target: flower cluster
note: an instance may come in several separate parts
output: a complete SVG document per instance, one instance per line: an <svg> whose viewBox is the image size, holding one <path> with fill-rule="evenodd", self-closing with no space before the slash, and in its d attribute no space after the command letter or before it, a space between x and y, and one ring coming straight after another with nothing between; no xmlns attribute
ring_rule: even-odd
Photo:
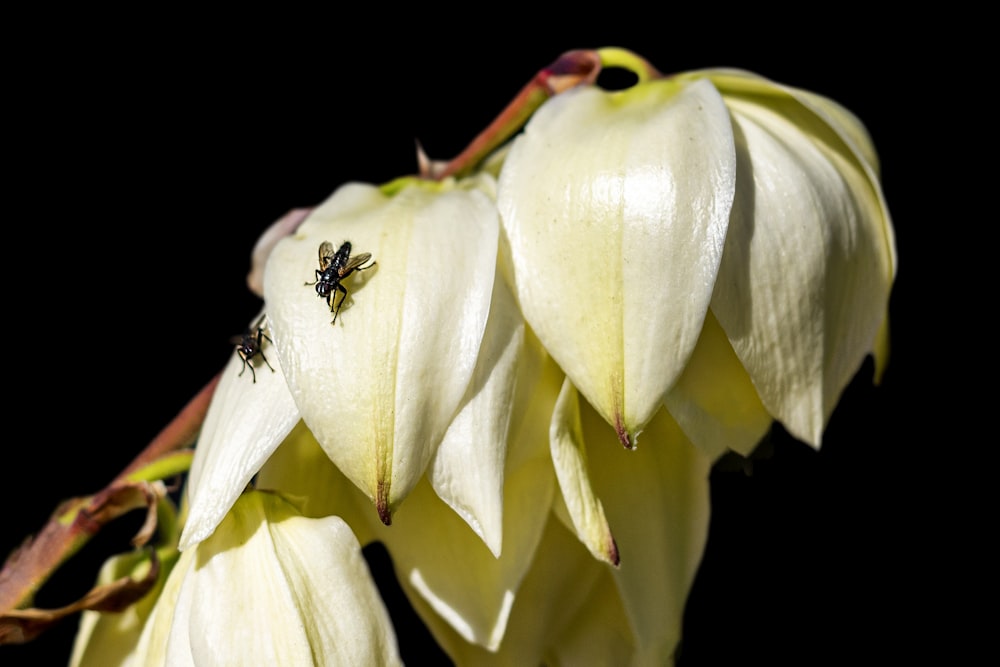
<svg viewBox="0 0 1000 667"><path fill-rule="evenodd" d="M879 183L877 156L861 121L830 99L740 70L709 69L666 76L627 50L568 53L540 75L549 92L524 123L493 131L490 149L456 165L422 161L422 174L379 185L345 183L319 206L279 222L261 241L258 266L251 278L264 304L223 373L205 418L185 489L174 558L164 558L159 588L129 615L86 614L74 653L75 664L210 664L399 664L396 635L360 551L372 541L385 544L404 590L440 645L457 664L663 664L671 661L680 639L682 612L708 536L710 467L726 451L749 454L775 421L816 449L839 396L869 354L880 373L887 356L887 305L896 269L893 229ZM638 82L625 90L603 90L594 71L614 66L633 70Z"/></svg>

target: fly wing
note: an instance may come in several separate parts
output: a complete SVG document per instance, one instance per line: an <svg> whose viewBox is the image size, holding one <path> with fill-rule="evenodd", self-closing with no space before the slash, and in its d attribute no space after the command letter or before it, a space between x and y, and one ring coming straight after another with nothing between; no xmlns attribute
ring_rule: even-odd
<svg viewBox="0 0 1000 667"><path fill-rule="evenodd" d="M361 266L371 258L371 253L360 253L360 254L350 257L347 263L339 272L339 276L343 278L347 276L355 270L360 270L369 267L363 267Z"/></svg>
<svg viewBox="0 0 1000 667"><path fill-rule="evenodd" d="M318 251L318 257L320 269L321 271L325 271L331 265L336 252L332 243L328 241L323 241L320 245Z"/></svg>

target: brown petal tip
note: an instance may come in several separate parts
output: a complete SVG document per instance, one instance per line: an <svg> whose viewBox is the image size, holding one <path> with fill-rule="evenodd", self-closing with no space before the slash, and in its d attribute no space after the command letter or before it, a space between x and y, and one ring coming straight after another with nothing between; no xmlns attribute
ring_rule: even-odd
<svg viewBox="0 0 1000 667"><path fill-rule="evenodd" d="M630 450L635 449L635 437L629 433L624 424L620 413L615 413L615 429L618 436L619 440L625 449Z"/></svg>
<svg viewBox="0 0 1000 667"><path fill-rule="evenodd" d="M618 569L620 562L620 556L616 541L611 536L607 557L608 555L608 562Z"/></svg>
<svg viewBox="0 0 1000 667"><path fill-rule="evenodd" d="M388 486L382 479L378 483L378 488L376 502L376 509L382 523L387 526L390 526L392 522L392 515L388 500Z"/></svg>

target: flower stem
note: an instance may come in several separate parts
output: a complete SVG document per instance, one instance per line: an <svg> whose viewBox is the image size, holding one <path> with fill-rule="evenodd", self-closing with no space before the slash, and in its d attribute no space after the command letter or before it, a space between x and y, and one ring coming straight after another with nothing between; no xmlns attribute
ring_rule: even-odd
<svg viewBox="0 0 1000 667"><path fill-rule="evenodd" d="M38 534L31 537L7 559L0 573L0 645L31 639L24 621L16 612L30 601L34 594L66 560L75 553L108 522L130 511L143 507L152 512L161 493L150 482L182 473L190 467L191 455L178 451L193 444L201 427L219 379L217 374L106 488L92 496L73 498L61 504ZM148 520L142 531L144 542L152 531ZM31 631L41 631L40 621L36 620Z"/></svg>
<svg viewBox="0 0 1000 667"><path fill-rule="evenodd" d="M643 83L664 77L650 62L629 50L616 47L608 47L597 50L602 68L620 68L629 70L635 74L639 83Z"/></svg>
<svg viewBox="0 0 1000 667"><path fill-rule="evenodd" d="M442 162L433 161L420 154L420 177L438 180L451 176L460 177L469 173L490 154L521 129L530 117L548 98L582 84L589 84L595 82L601 68L601 60L596 50L572 50L563 54L548 66L540 70L521 90L502 112L457 156L450 161Z"/></svg>

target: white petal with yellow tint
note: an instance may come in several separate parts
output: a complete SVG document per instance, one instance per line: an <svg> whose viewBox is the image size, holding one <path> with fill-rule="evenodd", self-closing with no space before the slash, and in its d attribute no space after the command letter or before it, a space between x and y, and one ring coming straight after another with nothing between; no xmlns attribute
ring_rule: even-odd
<svg viewBox="0 0 1000 667"><path fill-rule="evenodd" d="M250 291L259 297L263 297L263 277L264 267L272 249L279 240L294 232L300 223L309 216L310 209L305 208L291 210L269 226L257 240L251 254L251 268L246 279Z"/></svg>
<svg viewBox="0 0 1000 667"><path fill-rule="evenodd" d="M267 364L258 356L254 357L256 383L249 369L243 370L243 361L235 351L222 372L199 436L187 484L189 510L180 541L180 549L187 549L210 535L263 464L299 420L299 413L286 384L279 358L269 341L264 340L261 350L267 358Z"/></svg>
<svg viewBox="0 0 1000 667"><path fill-rule="evenodd" d="M563 631L551 639L548 654L555 657L546 660L544 664L579 665L589 664L600 665L634 665L638 667L647 663L637 660L638 653L632 629L629 624L612 571L604 568L598 575L585 600L578 608L577 613L570 622L565 624ZM600 564L593 562L590 567ZM657 664L671 664L666 662Z"/></svg>
<svg viewBox="0 0 1000 667"><path fill-rule="evenodd" d="M78 631L74 639L69 667L107 667L111 665L128 665L132 663L142 631L163 588L169 572L178 556L177 552L161 548L158 553L161 559L157 581L153 587L139 600L120 612L110 613L88 610L83 611L80 616ZM138 581L146 577L152 565L149 553L143 549L113 556L104 563L99 573L97 584L103 586L125 577Z"/></svg>
<svg viewBox="0 0 1000 667"><path fill-rule="evenodd" d="M555 492L555 483L550 465L544 457L538 457L514 470L507 471L505 483L503 528L504 548L500 558L495 557L476 533L423 482L416 487L398 513L392 527L376 527L376 538L385 544L391 555L398 577L413 596L419 596L466 641L494 650L503 639L515 593L530 565L548 516L547 510Z"/></svg>
<svg viewBox="0 0 1000 667"><path fill-rule="evenodd" d="M712 460L731 449L745 456L749 455L769 429L773 420L763 405L747 373L736 356L723 330L710 310L707 314L701 336L688 364L677 382L665 398L665 405L691 442Z"/></svg>
<svg viewBox="0 0 1000 667"><path fill-rule="evenodd" d="M374 502L382 522L389 523L393 512L421 477L459 407L473 372L488 314L496 264L498 221L492 199L493 181L485 175L476 181L433 183L409 181L388 195L373 186L350 184L339 189L300 226L295 235L278 242L265 269L264 288L276 344L293 396L303 418L334 463ZM326 240L338 247L347 240L353 244L352 254L370 253L376 265L341 281L349 293L334 326L329 306L307 282L315 281L320 244Z"/></svg>
<svg viewBox="0 0 1000 667"><path fill-rule="evenodd" d="M188 574L192 569L198 549L196 546L181 553L169 575L144 627L139 638L135 653L130 660L124 663L124 667L162 667L168 665L172 667L184 667L195 664L190 650L184 651L179 647L175 647L169 661L167 659L167 645L173 631L173 624L181 589Z"/></svg>
<svg viewBox="0 0 1000 667"><path fill-rule="evenodd" d="M302 515L315 518L333 515L340 517L351 526L360 544L364 546L374 541L374 534L368 526L373 518L370 501L333 463L304 423L300 422L263 466L255 479L255 489L276 491L293 500Z"/></svg>
<svg viewBox="0 0 1000 667"><path fill-rule="evenodd" d="M680 640L684 608L707 541L710 512L709 478L712 460L692 445L666 411L661 410L649 425L644 436L647 444L633 452L622 451L608 435L598 414L584 404L581 417L591 464L590 476L595 490L601 497L621 551L621 565L613 573L633 634L638 658L632 664L645 665L669 664Z"/></svg>
<svg viewBox="0 0 1000 667"><path fill-rule="evenodd" d="M550 515L529 571L515 593L506 633L500 645L492 650L466 640L447 623L420 596L410 595L414 607L425 621L435 638L457 665L497 666L528 665L627 665L633 652L629 627L608 566L594 559L576 537L560 522Z"/></svg>
<svg viewBox="0 0 1000 667"><path fill-rule="evenodd" d="M372 539L382 540L390 550L400 581L413 604L428 611L421 617L431 626L445 627L461 641L494 650L504 639L511 606L526 571L538 552L538 545L556 489L548 446L548 431L554 405L564 376L529 332L525 330L525 343L519 355L508 451L504 468L503 549L498 558L485 547L483 541L425 484L419 484L398 515L398 519L389 529L374 521L370 512L364 515L371 521Z"/></svg>
<svg viewBox="0 0 1000 667"><path fill-rule="evenodd" d="M738 192L712 307L755 385L764 405L794 435L818 448L823 429L844 388L873 348L887 308L895 261L891 227L878 183L868 161L852 147L858 136L857 131L839 133L828 123L836 116L822 116L783 89L762 79L720 77L714 78L733 113L738 159Z"/></svg>
<svg viewBox="0 0 1000 667"><path fill-rule="evenodd" d="M873 179L877 179L880 169L880 161L870 134L861 120L851 111L836 101L821 95L801 89L785 87L791 94L818 114L827 118L830 124L856 151L858 155L872 170Z"/></svg>
<svg viewBox="0 0 1000 667"><path fill-rule="evenodd" d="M336 665L401 664L392 624L357 542L347 525L340 518L308 519L299 516L288 503L276 495L253 492L243 495L218 530L194 549L185 552L172 573L165 592L140 643L140 664L199 665L244 664L292 665L311 664Z"/></svg>
<svg viewBox="0 0 1000 667"><path fill-rule="evenodd" d="M515 291L526 319L548 350L579 389L629 445L653 414L682 370L696 342L707 309L724 244L735 183L735 160L729 115L717 91L705 81L683 86L669 81L657 81L614 93L583 87L552 98L537 111L507 156L498 187L498 206L513 258Z"/></svg>
<svg viewBox="0 0 1000 667"><path fill-rule="evenodd" d="M550 430L550 441L552 460L570 521L578 536L594 557L615 566L619 565L619 553L600 500L594 492L589 477L587 454L580 417L580 401L576 390L568 378L564 382L553 414Z"/></svg>
<svg viewBox="0 0 1000 667"><path fill-rule="evenodd" d="M524 322L509 290L502 280L495 280L489 317L475 370L460 411L449 427L427 472L428 479L438 496L462 517L496 556L500 555L502 544L504 469L511 418L512 404L520 351L524 342Z"/></svg>

